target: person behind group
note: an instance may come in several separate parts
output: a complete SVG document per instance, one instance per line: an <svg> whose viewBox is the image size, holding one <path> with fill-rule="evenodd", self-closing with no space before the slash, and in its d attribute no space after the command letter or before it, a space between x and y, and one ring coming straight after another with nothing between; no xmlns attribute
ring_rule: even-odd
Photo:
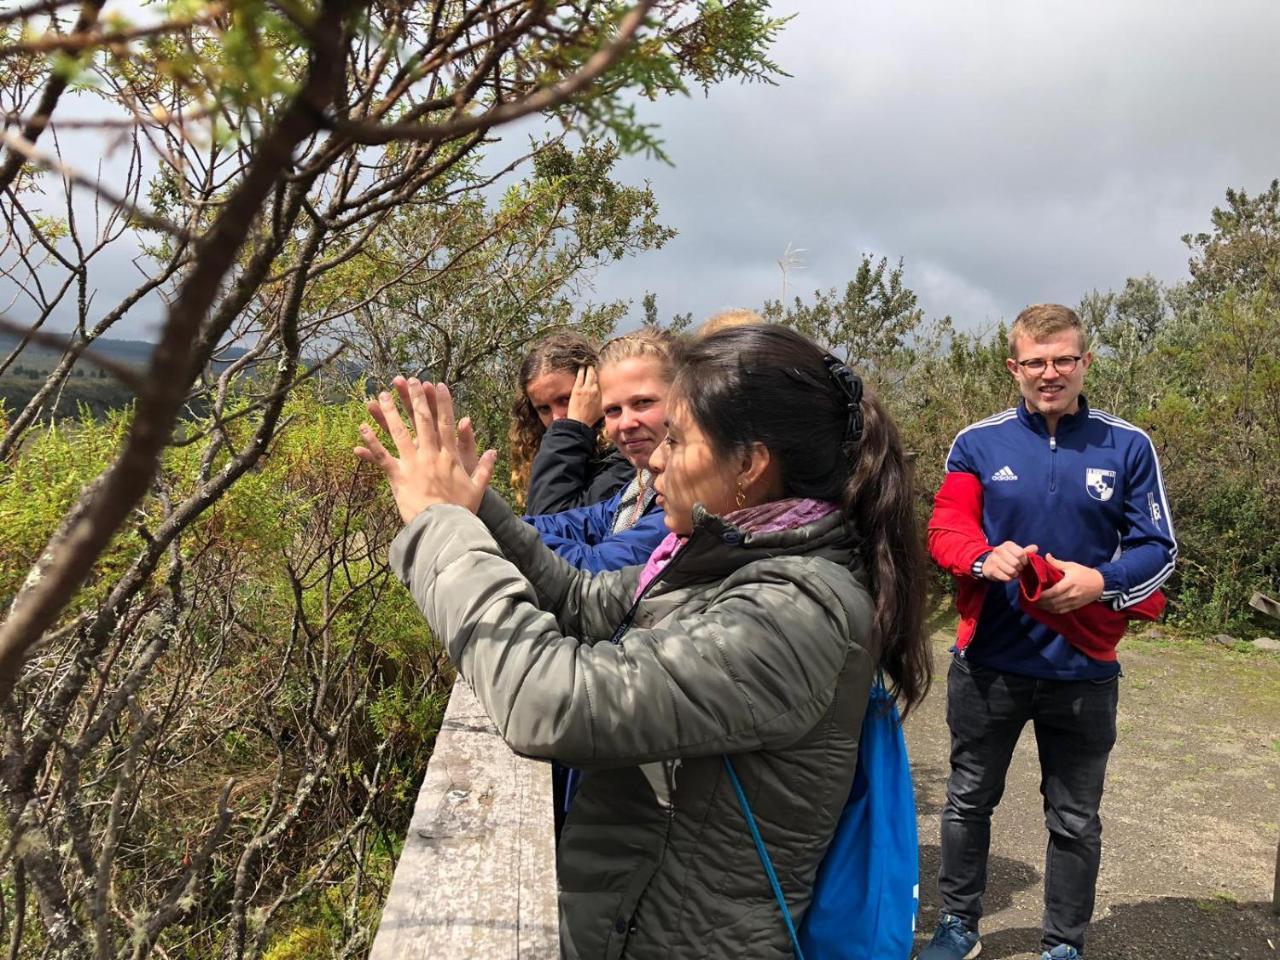
<svg viewBox="0 0 1280 960"><path fill-rule="evenodd" d="M1044 960L1074 960L1083 954L1086 929L1093 912L1101 851L1100 805L1108 756L1115 742L1119 667L1114 650L1127 616L1141 616L1173 569L1176 545L1156 453L1148 436L1126 421L1089 407L1081 389L1092 360L1081 320L1067 307L1046 303L1024 309L1010 329L1007 367L1023 396L1018 406L964 428L953 441L929 530L933 558L957 576L961 626L948 677L947 717L951 736L950 774L941 826L941 920L918 960L958 960L978 956L992 813L1001 798L1011 755L1025 723L1033 723L1038 748L1048 837L1041 949ZM1024 578L1058 580L1029 605L1021 597Z"/></svg>
<svg viewBox="0 0 1280 960"><path fill-rule="evenodd" d="M473 437L455 434L451 398L443 386L396 383L414 416L415 443L387 393L377 407L399 454L393 457L365 425L357 454L384 470L406 525L391 548L393 566L506 741L520 754L570 763L587 771L557 848L562 955L571 958L627 957L644 960L791 956L790 940L725 768L724 755L731 755L792 914L799 924L854 776L860 727L877 668L906 708L921 700L929 682L923 623L922 556L915 526L909 469L894 423L850 370L793 330L758 326L727 330L690 345L671 389L665 443L650 461L671 534L645 565L593 576L556 558L486 485L496 455L475 456Z"/></svg>
<svg viewBox="0 0 1280 960"><path fill-rule="evenodd" d="M695 339L701 339L723 330L743 326L763 325L765 321L759 314L752 310L744 308L733 308L716 313L707 319L697 330L694 334Z"/></svg>
<svg viewBox="0 0 1280 960"><path fill-rule="evenodd" d="M556 513L525 516L552 550L575 565L597 573L644 561L665 534L661 507L657 503L648 461L665 434L664 417L666 397L671 383L677 339L665 331L645 329L609 340L599 351L597 367L605 432L631 468L628 482L615 494L604 501Z"/></svg>
<svg viewBox="0 0 1280 960"><path fill-rule="evenodd" d="M624 487L634 474L634 468L612 444L602 451L599 440L603 415L596 372L596 350L583 335L565 329L545 336L530 350L521 364L509 435L511 485L518 503L531 515L554 513L606 500Z"/></svg>

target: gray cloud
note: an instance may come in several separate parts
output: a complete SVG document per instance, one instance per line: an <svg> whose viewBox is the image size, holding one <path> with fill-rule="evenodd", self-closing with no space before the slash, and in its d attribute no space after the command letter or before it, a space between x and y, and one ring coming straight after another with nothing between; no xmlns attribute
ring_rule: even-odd
<svg viewBox="0 0 1280 960"><path fill-rule="evenodd" d="M778 259L789 244L805 250L789 281L792 294L845 283L863 252L905 258L908 281L930 314L951 313L963 327L982 328L1037 300L1076 301L1086 290L1119 287L1128 276L1150 272L1170 282L1184 276L1187 256L1179 235L1207 227L1209 212L1230 185L1255 191L1280 174L1280 126L1274 108L1280 65L1272 47L1280 29L1280 6L1270 0L1081 2L993 0L962 4L940 0L793 0L775 5L778 14L796 13L773 54L792 77L775 86L735 86L638 107L646 120L657 123L674 167L637 157L623 160L619 175L628 182L651 180L666 220L681 232L665 249L611 265L595 277L593 299L633 298L655 291L663 314L757 304L782 292ZM92 278L103 308L137 283L131 244L106 251ZM116 329L117 336L153 336L163 308L154 298ZM511 155L536 124L520 124L493 152L495 160ZM85 145L78 162L95 164L97 149ZM119 156L105 159L106 169L123 165Z"/></svg>
<svg viewBox="0 0 1280 960"><path fill-rule="evenodd" d="M665 250L611 266L597 277L597 295L635 297L654 289L663 313L691 310L698 314L779 295L778 259L789 243L804 248L806 269L791 274L792 292L844 283L862 252L905 258L909 281L931 314L951 313L965 327L981 327L1017 312L1027 302L1052 299L1074 302L1088 289L1116 287L1128 276L1150 272L1169 281L1186 275L1181 233L1203 228L1228 185L1257 190L1280 173L1280 133L1272 103L1280 72L1271 42L1280 27L1280 7L1264 1L1193 4L862 2L840 5L811 0L778 6L797 13L777 47L776 58L793 76L776 87L724 87L694 98L645 106L645 118L658 123L675 168L636 158L623 163L624 178L651 179L667 220L681 233Z"/></svg>

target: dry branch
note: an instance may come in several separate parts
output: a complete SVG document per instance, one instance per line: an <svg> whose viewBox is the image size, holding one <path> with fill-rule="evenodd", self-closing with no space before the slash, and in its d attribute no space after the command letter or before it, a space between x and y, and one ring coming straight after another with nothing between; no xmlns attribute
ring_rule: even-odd
<svg viewBox="0 0 1280 960"><path fill-rule="evenodd" d="M183 241L191 239L187 231L164 218L138 207L123 196L102 185L101 181L83 174L58 159L35 148L32 142L12 131L5 131L0 138L12 153L61 176L70 181L92 190L142 225L161 231Z"/></svg>
<svg viewBox="0 0 1280 960"><path fill-rule="evenodd" d="M43 132L68 85L69 80L65 74L51 72L35 112L28 120L20 135L16 135L18 142L33 146ZM8 189L29 157L23 150L15 150L11 143L9 153L0 168L0 192ZM95 24L105 0L86 0L72 30L72 35L81 35L91 30Z"/></svg>
<svg viewBox="0 0 1280 960"><path fill-rule="evenodd" d="M226 12L223 4L213 4L198 16L170 20L151 25L108 31L88 30L67 35L51 32L34 39L0 46L0 58L20 53L33 54L56 52L80 52L99 47L113 46L139 39L188 30L192 28L214 22Z"/></svg>
<svg viewBox="0 0 1280 960"><path fill-rule="evenodd" d="M556 108L589 89L616 61L630 44L657 0L642 0L620 20L617 36L589 58L579 71L549 87L541 89L519 100L500 104L476 116L462 117L439 124L420 124L414 123L381 125L355 120L335 120L333 128L356 142L369 145L390 143L395 141L438 142L505 124L532 114Z"/></svg>

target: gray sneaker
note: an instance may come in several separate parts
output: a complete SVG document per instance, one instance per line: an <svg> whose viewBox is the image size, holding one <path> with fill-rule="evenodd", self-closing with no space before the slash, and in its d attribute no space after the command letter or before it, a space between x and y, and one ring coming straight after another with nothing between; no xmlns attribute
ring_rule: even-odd
<svg viewBox="0 0 1280 960"><path fill-rule="evenodd" d="M1075 947L1064 944L1060 944L1048 951L1044 951L1041 955L1041 960L1083 960L1083 956Z"/></svg>
<svg viewBox="0 0 1280 960"><path fill-rule="evenodd" d="M917 956L917 960L972 960L980 955L982 948L978 932L968 927L959 917L943 913L931 941Z"/></svg>

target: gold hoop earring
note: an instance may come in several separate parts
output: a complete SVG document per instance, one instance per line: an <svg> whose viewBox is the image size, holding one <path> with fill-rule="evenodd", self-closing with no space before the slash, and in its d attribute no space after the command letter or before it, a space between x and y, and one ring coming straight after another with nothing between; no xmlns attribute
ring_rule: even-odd
<svg viewBox="0 0 1280 960"><path fill-rule="evenodd" d="M735 498L736 506L740 509L744 507L746 502L746 495L741 482L738 482Z"/></svg>

